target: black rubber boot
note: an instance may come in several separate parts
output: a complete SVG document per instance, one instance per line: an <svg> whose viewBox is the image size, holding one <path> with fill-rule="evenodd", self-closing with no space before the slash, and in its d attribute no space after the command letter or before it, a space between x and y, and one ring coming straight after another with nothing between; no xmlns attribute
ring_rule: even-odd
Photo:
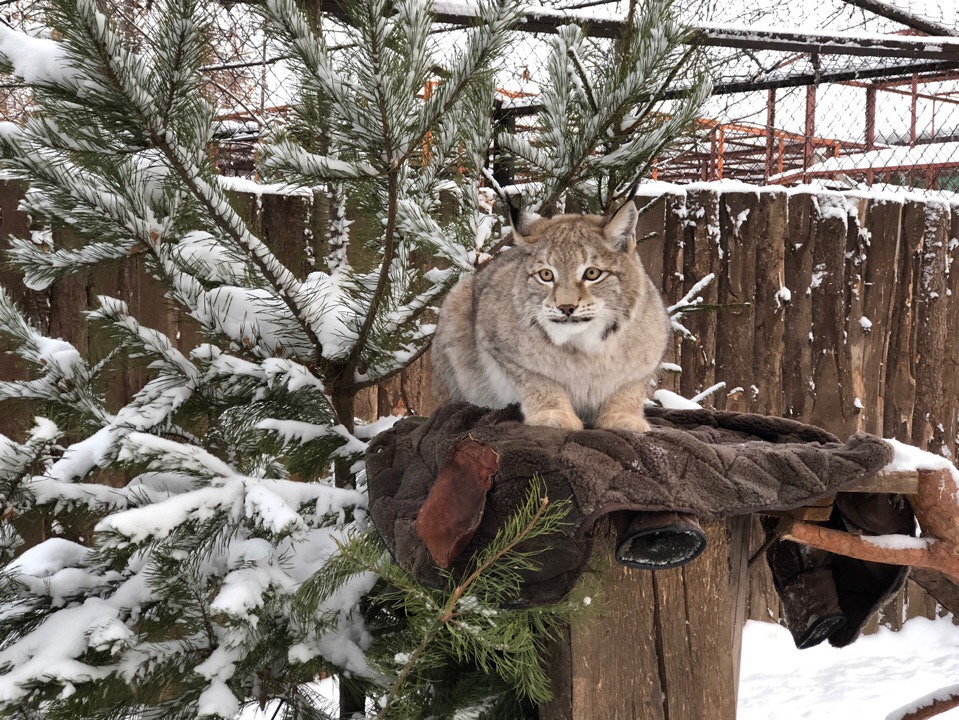
<svg viewBox="0 0 959 720"><path fill-rule="evenodd" d="M804 649L816 646L844 628L848 620L840 607L831 564L832 556L827 552L786 541L776 541L766 553L773 576L775 586L781 598L785 625L790 631L798 648Z"/></svg>
<svg viewBox="0 0 959 720"><path fill-rule="evenodd" d="M690 515L668 512L648 512L623 515L618 523L619 529L616 551L616 561L627 567L654 570L674 568L690 562L701 554L706 546L706 536L696 518Z"/></svg>

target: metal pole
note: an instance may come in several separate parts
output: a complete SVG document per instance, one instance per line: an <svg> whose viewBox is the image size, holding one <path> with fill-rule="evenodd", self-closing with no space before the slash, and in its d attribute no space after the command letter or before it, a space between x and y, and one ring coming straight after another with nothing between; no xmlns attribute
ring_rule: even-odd
<svg viewBox="0 0 959 720"><path fill-rule="evenodd" d="M876 113L877 89L875 85L870 85L866 90L865 140L866 150L871 151L875 149ZM866 181L869 186L873 185L875 178L875 172L870 168L866 173Z"/></svg>
<svg viewBox="0 0 959 720"><path fill-rule="evenodd" d="M910 146L915 146L917 139L917 112L918 90L918 76L913 73L911 86L910 125Z"/></svg>
<svg viewBox="0 0 959 720"><path fill-rule="evenodd" d="M803 168L803 182L807 182L806 172L813 163L814 159L814 145L816 110L816 103L817 85L811 85L807 87L806 96L805 124L804 133Z"/></svg>
<svg viewBox="0 0 959 720"><path fill-rule="evenodd" d="M766 158L764 174L764 181L768 182L773 172L775 133L776 97L776 89L769 89L767 93L766 154Z"/></svg>

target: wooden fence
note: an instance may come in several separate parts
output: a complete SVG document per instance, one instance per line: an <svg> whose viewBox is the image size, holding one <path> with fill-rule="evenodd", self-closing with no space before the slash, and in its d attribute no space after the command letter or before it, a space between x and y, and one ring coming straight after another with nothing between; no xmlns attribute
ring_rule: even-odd
<svg viewBox="0 0 959 720"><path fill-rule="evenodd" d="M690 397L722 380L727 386L704 401L708 407L782 415L815 424L843 438L858 430L893 437L955 458L959 409L959 266L949 271L959 252L959 208L915 199L714 183L685 186L656 186L655 202L641 220L640 234L657 233L639 246L643 261L670 304L677 301L702 277L713 272L717 279L700 293L710 309L688 314L685 323L697 340L674 340L670 353L683 372L664 375L661 386ZM0 282L26 307L42 329L86 349L89 337L80 314L98 293L123 298L142 322L168 333L182 350L189 351L197 340L189 320L167 302L136 256L125 263L111 265L87 278L75 278L38 293L25 289L14 272L0 271ZM304 237L316 238L316 256L322 253L325 207L320 196L237 196L237 205L289 267L301 268ZM369 393L357 407L365 417L407 411L425 414L432 410L427 363L419 362L389 383ZM776 620L780 610L768 573L761 562L751 570L749 617ZM912 583L885 611L882 621L898 627L904 617L936 613L936 603ZM16 208L21 192L14 184L0 184L0 238L28 230L28 218ZM143 383L142 371L131 369L120 375L112 391L118 405ZM18 435L31 419L29 412L0 414L0 432ZM12 357L0 355L0 377L23 376ZM752 539L753 550L763 541L756 524Z"/></svg>
<svg viewBox="0 0 959 720"><path fill-rule="evenodd" d="M658 233L639 249L654 281L661 284L668 302L675 302L703 276L715 272L716 280L700 294L715 311L691 313L685 323L698 339L673 342L673 361L682 367L681 375L663 378L662 385L689 397L720 381L727 385L705 402L720 409L781 415L820 426L844 439L858 430L891 437L955 458L959 409L959 266L949 271L959 252L959 209L941 202L891 195L871 195L713 183L656 189L661 198L643 220L640 233ZM757 619L777 619L780 607L768 572L762 562L751 569L748 616ZM878 619L897 628L906 617L935 614L938 604L911 582ZM755 549L762 541L757 522L751 543Z"/></svg>

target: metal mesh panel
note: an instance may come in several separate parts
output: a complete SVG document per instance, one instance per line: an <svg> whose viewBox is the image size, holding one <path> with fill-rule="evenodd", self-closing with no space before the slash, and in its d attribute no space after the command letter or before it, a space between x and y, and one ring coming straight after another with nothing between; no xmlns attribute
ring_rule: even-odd
<svg viewBox="0 0 959 720"><path fill-rule="evenodd" d="M817 4L789 2L759 3L693 0L679 6L684 19L713 39L695 61L710 70L717 90L688 136L658 162L653 173L658 179L679 182L718 179L736 179L756 183L814 182L841 187L869 184L941 193L959 191L959 10L947 0L881 0L887 7L956 34L952 48L932 56L913 49L919 30L859 6L874 0L823 0ZM214 32L210 62L205 66L209 92L217 107L219 158L226 172L247 175L253 172L253 149L258 138L273 125L282 122L293 91L289 69L266 40L259 21L244 4L211 5ZM534 106L544 80L542 66L551 36L547 33L516 31L497 77L500 103L516 111L509 124L521 133L535 123L535 115L521 106ZM814 28L828 35L845 32L880 35L900 43L901 47L868 47L855 41L835 55L836 44L817 53L796 44L780 48L762 28ZM112 0L109 6L135 45L149 36L147 5L136 0ZM629 1L554 0L539 5L594 18L624 18ZM33 33L42 26L38 0L9 0L0 6L0 15L9 26ZM0 78L0 116L18 122L29 112L31 96L12 77ZM438 53L455 51L463 30L446 24L434 36ZM728 47L731 26L755 26L746 47ZM324 30L335 45L339 20L324 16ZM597 36L593 41L607 48L612 41Z"/></svg>

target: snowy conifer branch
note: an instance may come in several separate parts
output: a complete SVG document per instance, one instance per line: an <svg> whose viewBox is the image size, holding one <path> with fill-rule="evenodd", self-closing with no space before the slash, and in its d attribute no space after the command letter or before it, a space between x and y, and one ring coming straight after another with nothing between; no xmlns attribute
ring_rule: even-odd
<svg viewBox="0 0 959 720"><path fill-rule="evenodd" d="M455 61L451 73L439 86L434 94L426 101L417 125L403 143L406 155L417 144L458 101L469 85L476 82L487 69L491 59L500 49L509 29L516 23L520 16L520 5L514 0L486 0L479 8L478 24L471 32L462 56Z"/></svg>
<svg viewBox="0 0 959 720"><path fill-rule="evenodd" d="M274 176L283 178L285 182L312 187L326 182L374 177L379 173L377 169L366 163L352 163L308 152L296 143L286 138L281 138L265 144L261 161L261 168Z"/></svg>
<svg viewBox="0 0 959 720"><path fill-rule="evenodd" d="M209 174L200 147L186 147L179 142L173 126L164 124L164 118L157 114L157 100L150 92L142 59L124 50L108 19L101 15L92 0L78 0L58 6L68 36L98 60L103 80L122 103L131 109L137 121L135 128L151 145L159 150L172 171L207 212L211 222L253 263L289 310L313 346L313 363L323 365L322 346L301 303L299 283L293 275L252 232L232 207L219 187L205 179ZM187 22L196 22L195 17L189 17Z"/></svg>
<svg viewBox="0 0 959 720"><path fill-rule="evenodd" d="M706 77L692 73L685 98L663 103L666 85L682 72L689 73L691 53L682 47L689 34L675 19L671 0L650 0L641 11L631 15L630 26L615 47L615 56L612 60L586 44L584 32L576 26L560 27L547 62L549 81L543 88L538 130L531 139L501 135L499 143L545 182L535 207L552 209L565 193L571 192L596 210L607 211L642 177L661 153L694 120L712 85Z"/></svg>

